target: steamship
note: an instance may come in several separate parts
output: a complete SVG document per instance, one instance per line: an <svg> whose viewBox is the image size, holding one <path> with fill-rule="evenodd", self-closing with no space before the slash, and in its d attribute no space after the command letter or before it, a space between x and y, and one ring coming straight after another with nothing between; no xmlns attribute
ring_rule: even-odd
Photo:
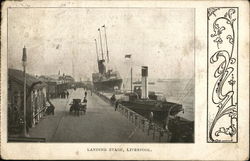
<svg viewBox="0 0 250 161"><path fill-rule="evenodd" d="M104 28L105 35L106 49L106 58L108 59L104 59L104 54L102 44L101 30L100 28L98 29L100 38L100 44L101 54L101 58L99 58L98 46L97 45L97 41L95 38L96 51L97 57L98 73L92 73L92 78L94 89L98 91L107 91L111 92L115 90L119 90L121 89L122 81L123 81L118 71L114 71L111 69L106 70L106 65L104 64L108 64L110 60L109 55L107 39L106 30L105 25L101 26Z"/></svg>
<svg viewBox="0 0 250 161"><path fill-rule="evenodd" d="M129 93L127 93L120 98L119 103L142 115L148 118L152 112L154 116L157 120L162 122L164 119L165 121L167 117L177 115L178 113L182 111L184 112L184 110L181 104L171 102L167 101L165 96L161 93L157 93L152 91L148 91L148 69L147 65L142 67L142 72L141 85L134 85L134 87L133 92Z"/></svg>

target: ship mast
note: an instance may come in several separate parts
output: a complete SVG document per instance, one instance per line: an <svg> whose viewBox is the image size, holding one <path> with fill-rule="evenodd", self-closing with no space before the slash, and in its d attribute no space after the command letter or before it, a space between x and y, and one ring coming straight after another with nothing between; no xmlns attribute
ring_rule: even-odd
<svg viewBox="0 0 250 161"><path fill-rule="evenodd" d="M105 36L106 45L107 55L107 62L109 62L109 54L108 47L107 38L105 25L101 26L104 28Z"/></svg>
<svg viewBox="0 0 250 161"><path fill-rule="evenodd" d="M100 39L100 44L102 56L102 60L104 60L103 54L102 41L100 28L98 28Z"/></svg>
<svg viewBox="0 0 250 161"><path fill-rule="evenodd" d="M97 57L97 63L99 61L99 57L98 52L97 42L95 38L96 51Z"/></svg>

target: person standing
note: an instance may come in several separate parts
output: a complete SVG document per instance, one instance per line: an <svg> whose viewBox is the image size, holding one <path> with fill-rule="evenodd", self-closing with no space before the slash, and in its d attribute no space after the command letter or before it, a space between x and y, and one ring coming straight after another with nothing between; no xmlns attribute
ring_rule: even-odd
<svg viewBox="0 0 250 161"><path fill-rule="evenodd" d="M85 91L85 97L87 97L87 91Z"/></svg>
<svg viewBox="0 0 250 161"><path fill-rule="evenodd" d="M65 90L64 93L64 98L67 98L67 90Z"/></svg>
<svg viewBox="0 0 250 161"><path fill-rule="evenodd" d="M114 105L116 100L115 94L114 93L110 99L111 104Z"/></svg>
<svg viewBox="0 0 250 161"><path fill-rule="evenodd" d="M84 114L86 114L87 105L87 101L86 97L84 97L83 102L84 110L83 108Z"/></svg>
<svg viewBox="0 0 250 161"><path fill-rule="evenodd" d="M65 93L66 92L62 91L62 96L63 100L65 97Z"/></svg>
<svg viewBox="0 0 250 161"><path fill-rule="evenodd" d="M151 125L153 122L153 116L154 118L152 110L150 113L150 116L149 119Z"/></svg>
<svg viewBox="0 0 250 161"><path fill-rule="evenodd" d="M67 97L68 100L69 94L68 90L66 93Z"/></svg>
<svg viewBox="0 0 250 161"><path fill-rule="evenodd" d="M115 111L116 111L119 105L119 100L116 100L115 103Z"/></svg>
<svg viewBox="0 0 250 161"><path fill-rule="evenodd" d="M54 115L55 106L51 103L51 102L47 97L47 101L49 104L50 105L47 110L49 111L46 113Z"/></svg>

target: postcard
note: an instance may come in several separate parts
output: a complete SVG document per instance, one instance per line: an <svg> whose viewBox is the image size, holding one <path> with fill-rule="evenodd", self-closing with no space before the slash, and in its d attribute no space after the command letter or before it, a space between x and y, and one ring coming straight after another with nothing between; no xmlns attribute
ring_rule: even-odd
<svg viewBox="0 0 250 161"><path fill-rule="evenodd" d="M1 158L6 159L85 159L96 160L101 159L110 160L249 160L249 14L249 3L245 1L111 1L55 1L7 1L2 3L1 48Z"/></svg>

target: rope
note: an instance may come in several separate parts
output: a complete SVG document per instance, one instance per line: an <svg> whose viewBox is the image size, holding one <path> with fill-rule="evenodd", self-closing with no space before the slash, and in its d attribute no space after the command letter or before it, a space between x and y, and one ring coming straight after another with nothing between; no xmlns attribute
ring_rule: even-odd
<svg viewBox="0 0 250 161"><path fill-rule="evenodd" d="M178 98L177 102L183 103L184 98L190 93L193 89L191 86L192 80L193 82L193 76L191 79L190 78L188 82L182 91L186 91L185 90L187 91L184 95L183 97L182 95L182 98L178 96ZM190 88L187 90L187 87L191 87Z"/></svg>

